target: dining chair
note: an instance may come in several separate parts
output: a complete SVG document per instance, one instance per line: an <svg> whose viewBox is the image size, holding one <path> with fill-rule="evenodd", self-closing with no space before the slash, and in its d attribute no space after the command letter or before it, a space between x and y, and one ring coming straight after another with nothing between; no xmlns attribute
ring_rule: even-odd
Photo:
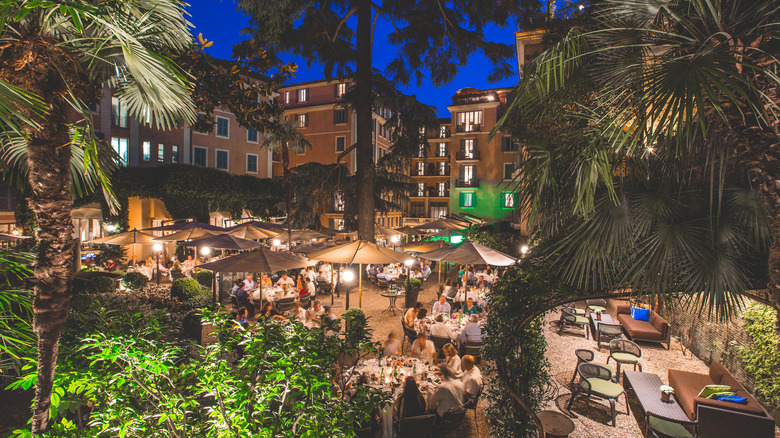
<svg viewBox="0 0 780 438"><path fill-rule="evenodd" d="M578 373L577 367L582 363L592 363L595 358L595 354L592 350L584 349L576 349L575 354L578 360L570 384L574 382ZM599 363L597 364L605 367L611 371L612 375L611 380L615 381L615 370L611 365Z"/></svg>
<svg viewBox="0 0 780 438"><path fill-rule="evenodd" d="M607 359L608 364L611 357L617 364L617 369L618 381L620 378L620 370L622 364L633 365L634 370L635 372L638 366L640 373L642 370L642 366L639 360L642 354L641 348L635 343L629 340L623 339L613 339L610 343L610 355Z"/></svg>
<svg viewBox="0 0 780 438"><path fill-rule="evenodd" d="M669 418L656 414L651 411L647 411L645 416L646 424L646 432L645 436L648 438L698 438L698 423L695 421L683 421Z"/></svg>
<svg viewBox="0 0 780 438"><path fill-rule="evenodd" d="M559 334L561 334L566 326L577 326L583 328L585 332L586 339L589 339L589 333L590 327L589 320L585 316L577 315L573 313L567 308L563 308L562 311L560 323Z"/></svg>
<svg viewBox="0 0 780 438"><path fill-rule="evenodd" d="M395 428L398 436L405 438L431 438L433 435L434 424L436 419L436 414L427 414L419 416L402 418L395 423Z"/></svg>
<svg viewBox="0 0 780 438"><path fill-rule="evenodd" d="M612 421L612 425L616 427L616 413L615 404L620 395L624 395L624 388L620 384L616 383L611 380L613 373L610 369L601 365L593 363L580 363L577 368L580 379L579 383L575 386L569 402L567 408L570 411L575 398L580 394L585 393L589 402L592 395L609 401ZM630 415L628 403L626 398L627 413Z"/></svg>
<svg viewBox="0 0 780 438"><path fill-rule="evenodd" d="M467 411L463 406L458 406L449 409L440 419L435 427L438 437L448 432L459 430L465 418Z"/></svg>

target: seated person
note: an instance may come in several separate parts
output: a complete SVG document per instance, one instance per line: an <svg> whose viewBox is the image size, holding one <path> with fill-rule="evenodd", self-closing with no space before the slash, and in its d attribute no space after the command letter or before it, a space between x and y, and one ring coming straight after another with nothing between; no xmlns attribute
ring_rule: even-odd
<svg viewBox="0 0 780 438"><path fill-rule="evenodd" d="M448 279L445 283L445 285L442 294L443 295L451 299L451 300L456 301L456 298L458 294L458 289L452 285L452 280Z"/></svg>
<svg viewBox="0 0 780 438"><path fill-rule="evenodd" d="M289 313L290 317L290 318L294 317L298 319L298 320L302 322L305 321L306 317L306 312L299 302L293 302L293 306Z"/></svg>
<svg viewBox="0 0 780 438"><path fill-rule="evenodd" d="M268 288L272 287L272 282L270 278L269 278L267 274L263 274L261 280L261 288Z"/></svg>
<svg viewBox="0 0 780 438"><path fill-rule="evenodd" d="M393 417L396 421L401 418L421 416L425 414L426 410L426 401L419 389L414 376L409 376L405 379L403 392L398 396L393 405Z"/></svg>
<svg viewBox="0 0 780 438"><path fill-rule="evenodd" d="M422 309L423 305L421 302L417 302L414 308L409 308L406 312L404 316L404 324L409 328L414 328L415 321L417 317L417 314L421 308Z"/></svg>
<svg viewBox="0 0 780 438"><path fill-rule="evenodd" d="M458 407L462 405L464 391L462 382L454 377L452 371L446 367L440 367L439 370L443 375L444 381L429 398L428 408L430 412L436 413L440 417L444 415L450 408Z"/></svg>
<svg viewBox="0 0 780 438"><path fill-rule="evenodd" d="M376 276L378 273L378 271L376 265L372 264L369 266L368 274Z"/></svg>
<svg viewBox="0 0 780 438"><path fill-rule="evenodd" d="M430 324L426 318L427 316L427 309L421 308L418 312L414 324L414 328L417 333L424 333L429 334L430 330Z"/></svg>
<svg viewBox="0 0 780 438"><path fill-rule="evenodd" d="M398 356L402 355L402 350L401 343L393 332L390 332L387 338L382 346L382 354L386 356Z"/></svg>
<svg viewBox="0 0 780 438"><path fill-rule="evenodd" d="M450 370L453 374L455 378L460 378L462 374L461 359L458 355L457 349L451 342L443 346L443 351L445 358L442 365Z"/></svg>
<svg viewBox="0 0 780 438"><path fill-rule="evenodd" d="M411 278L420 279L424 278L423 277L422 273L418 270L420 269L414 269L411 273Z"/></svg>
<svg viewBox="0 0 780 438"><path fill-rule="evenodd" d="M253 278L253 274L249 274L244 281L244 287L247 292L251 292L255 290L257 287L257 285Z"/></svg>
<svg viewBox="0 0 780 438"><path fill-rule="evenodd" d="M325 272L321 271L320 272L316 277L316 279L315 279L317 283L330 283L330 279L326 274Z"/></svg>
<svg viewBox="0 0 780 438"><path fill-rule="evenodd" d="M325 314L325 310L324 310L320 301L318 300L313 301L311 306L306 312L306 320L311 324L319 326L320 322L320 316Z"/></svg>
<svg viewBox="0 0 780 438"><path fill-rule="evenodd" d="M430 335L445 338L452 340L456 339L456 335L448 325L444 323L444 316L440 314L435 316L435 322L430 328Z"/></svg>
<svg viewBox="0 0 780 438"><path fill-rule="evenodd" d="M438 356L433 342L429 340L426 334L421 332L417 336L417 340L413 343L410 354L411 356L419 359L426 363L433 363Z"/></svg>
<svg viewBox="0 0 780 438"><path fill-rule="evenodd" d="M475 359L472 355L467 355L462 358L462 364L463 373L461 379L463 383L464 395L463 401L465 402L474 397L481 392L483 385L483 379L480 371L475 364Z"/></svg>
<svg viewBox="0 0 780 438"><path fill-rule="evenodd" d="M239 279L234 281L234 284L231 290L231 295L235 296L238 289L242 288L243 286L243 280Z"/></svg>
<svg viewBox="0 0 780 438"><path fill-rule="evenodd" d="M276 311L272 303L268 302L263 307L259 316L261 317L268 318L283 320L285 319L280 313Z"/></svg>
<svg viewBox="0 0 780 438"><path fill-rule="evenodd" d="M311 298L315 297L316 293L316 288L315 284L313 280L309 278L306 278L306 290Z"/></svg>
<svg viewBox="0 0 780 438"><path fill-rule="evenodd" d="M279 279L276 284L276 286L280 286L281 287L285 285L286 285L291 288L295 286L295 282L292 278L288 276L286 271L284 271Z"/></svg>
<svg viewBox="0 0 780 438"><path fill-rule="evenodd" d="M236 311L236 315L235 320L239 323L245 327L248 325L249 321L248 316L248 312L247 308L243 307L241 307Z"/></svg>
<svg viewBox="0 0 780 438"><path fill-rule="evenodd" d="M466 301L466 305L462 307L461 312L465 315L475 315L479 313L480 311L479 307L474 304L474 300L472 298L468 298Z"/></svg>
<svg viewBox="0 0 780 438"><path fill-rule="evenodd" d="M103 265L107 272L108 271L112 271L116 270L117 266L117 265L112 259L108 259L107 261L103 263Z"/></svg>
<svg viewBox="0 0 780 438"><path fill-rule="evenodd" d="M466 341L477 342L481 342L484 337L481 324L479 322L479 317L475 314L469 315L469 321L458 336L457 338L461 343L465 343Z"/></svg>
<svg viewBox="0 0 780 438"><path fill-rule="evenodd" d="M447 314L451 313L451 307L447 300L445 295L441 295L438 301L433 305L432 312L433 315L443 314Z"/></svg>
<svg viewBox="0 0 780 438"><path fill-rule="evenodd" d="M249 294L243 288L243 282L239 281L240 286L235 292L235 296L240 307L245 307L248 309L254 309L254 307L251 303Z"/></svg>
<svg viewBox="0 0 780 438"><path fill-rule="evenodd" d="M380 268L379 272L377 274L377 279L383 279L389 282L392 279L383 271L385 270Z"/></svg>
<svg viewBox="0 0 780 438"><path fill-rule="evenodd" d="M424 278L428 279L432 272L430 266L427 264L422 264L422 270L423 278Z"/></svg>

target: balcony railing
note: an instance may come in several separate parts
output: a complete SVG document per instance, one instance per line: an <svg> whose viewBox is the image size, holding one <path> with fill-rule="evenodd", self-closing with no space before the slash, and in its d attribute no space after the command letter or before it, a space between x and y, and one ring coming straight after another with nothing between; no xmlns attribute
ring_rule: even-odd
<svg viewBox="0 0 780 438"><path fill-rule="evenodd" d="M457 179L456 182L456 187L474 187L478 188L480 184L480 183L479 179Z"/></svg>
<svg viewBox="0 0 780 438"><path fill-rule="evenodd" d="M440 192L437 190L438 191L434 191L429 195L432 197L449 197L449 190L446 190L442 192Z"/></svg>
<svg viewBox="0 0 780 438"><path fill-rule="evenodd" d="M466 125L456 125L456 132L458 133L479 132L481 131L481 125L479 124L470 124Z"/></svg>
<svg viewBox="0 0 780 438"><path fill-rule="evenodd" d="M478 151L464 152L466 151L461 151L456 154L456 160L461 161L475 160L479 160L480 159L480 155Z"/></svg>
<svg viewBox="0 0 780 438"><path fill-rule="evenodd" d="M437 176L442 177L446 177L450 176L450 170L449 168L444 171L437 170L433 172L420 172L416 169L412 169L411 176L416 177L435 177Z"/></svg>

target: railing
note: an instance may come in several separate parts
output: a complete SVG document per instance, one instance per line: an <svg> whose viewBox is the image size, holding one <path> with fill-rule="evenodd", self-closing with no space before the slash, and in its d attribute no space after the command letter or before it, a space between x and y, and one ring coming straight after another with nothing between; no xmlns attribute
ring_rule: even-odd
<svg viewBox="0 0 780 438"><path fill-rule="evenodd" d="M461 151L456 154L456 160L461 161L474 160L478 160L480 159L480 155L478 151L464 152L466 151Z"/></svg>
<svg viewBox="0 0 780 438"><path fill-rule="evenodd" d="M457 179L456 182L456 187L479 187L480 183L479 179L467 179L469 180L461 179Z"/></svg>
<svg viewBox="0 0 780 438"><path fill-rule="evenodd" d="M449 197L449 190L445 190L444 192L440 192L437 190L430 192L430 197Z"/></svg>
<svg viewBox="0 0 780 438"><path fill-rule="evenodd" d="M437 176L442 177L446 177L450 176L450 168L443 172L439 171L438 169L433 172L420 172L416 169L412 169L411 176L416 177L435 177Z"/></svg>
<svg viewBox="0 0 780 438"><path fill-rule="evenodd" d="M479 124L470 124L466 125L456 125L456 133L478 132L482 131L481 130L481 125Z"/></svg>

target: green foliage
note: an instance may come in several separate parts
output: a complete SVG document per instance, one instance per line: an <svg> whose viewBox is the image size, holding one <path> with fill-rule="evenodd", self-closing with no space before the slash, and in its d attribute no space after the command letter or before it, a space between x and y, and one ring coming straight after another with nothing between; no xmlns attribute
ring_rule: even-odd
<svg viewBox="0 0 780 438"><path fill-rule="evenodd" d="M472 228L467 232L467 237L473 241L507 254L519 257L520 252L521 243L528 239L521 235L520 231L511 228L508 221L502 221L496 223Z"/></svg>
<svg viewBox="0 0 780 438"><path fill-rule="evenodd" d="M127 272L123 277L121 281L124 287L128 289L135 290L141 290L145 287L148 282L148 278L143 274L139 272Z"/></svg>
<svg viewBox="0 0 780 438"><path fill-rule="evenodd" d="M780 376L778 372L780 368L780 334L776 331L777 319L777 313L770 307L755 302L747 306L743 316L745 329L751 340L750 348L741 348L740 352L743 366L748 373L755 381L757 391L775 408L780 407Z"/></svg>
<svg viewBox="0 0 780 438"><path fill-rule="evenodd" d="M419 279L415 278L407 278L404 283L404 286L408 286L412 289L418 289L421 287L422 283L423 282Z"/></svg>
<svg viewBox="0 0 780 438"><path fill-rule="evenodd" d="M183 302L201 295L201 286L196 280L188 278L182 278L174 281L171 287L171 295Z"/></svg>
<svg viewBox="0 0 780 438"><path fill-rule="evenodd" d="M34 354L35 350L36 339L32 329L33 311L32 313L33 295L32 291L26 290L16 290L0 288L0 373L6 376L20 375L21 369L25 362L24 358Z"/></svg>
<svg viewBox="0 0 780 438"><path fill-rule="evenodd" d="M87 281L85 287L85 292L94 294L95 293L106 293L113 292L117 289L116 284L114 279L104 276L94 276Z"/></svg>
<svg viewBox="0 0 780 438"><path fill-rule="evenodd" d="M212 286L212 282L214 278L214 273L209 270L204 269L196 272L196 279L199 284L210 288Z"/></svg>
<svg viewBox="0 0 780 438"><path fill-rule="evenodd" d="M120 245L114 245L98 244L96 247L97 252L95 261L98 266L102 266L108 259L113 260L116 264L120 264L124 263L127 257L127 251L125 247Z"/></svg>
<svg viewBox="0 0 780 438"><path fill-rule="evenodd" d="M204 286L200 286L198 292L190 297L183 300L183 302L186 308L197 309L201 309L213 306L214 305L214 301L212 289Z"/></svg>

